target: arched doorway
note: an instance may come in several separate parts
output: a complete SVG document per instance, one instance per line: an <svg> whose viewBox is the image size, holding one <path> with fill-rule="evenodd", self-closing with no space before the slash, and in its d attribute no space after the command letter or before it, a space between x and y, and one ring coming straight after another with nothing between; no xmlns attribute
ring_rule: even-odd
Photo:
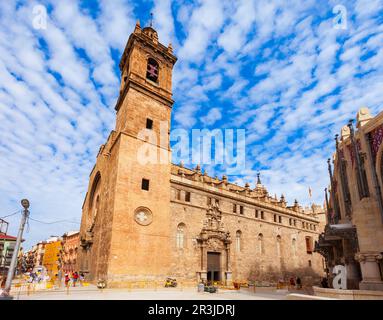
<svg viewBox="0 0 383 320"><path fill-rule="evenodd" d="M221 219L222 215L217 204L213 204L207 211L203 227L197 239L200 248L201 260L200 270L197 271L200 281L215 282L221 282L227 284L231 282L230 253L230 243L231 245L230 233L225 231Z"/></svg>

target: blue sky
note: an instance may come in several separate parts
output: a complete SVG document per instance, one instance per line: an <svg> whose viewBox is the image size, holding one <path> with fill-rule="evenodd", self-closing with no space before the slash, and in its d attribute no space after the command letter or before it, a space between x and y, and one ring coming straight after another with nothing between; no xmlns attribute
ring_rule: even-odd
<svg viewBox="0 0 383 320"><path fill-rule="evenodd" d="M143 26L148 24L150 11L154 13L154 25L163 44L171 42L178 59L174 72L173 83L175 103L172 116L172 128L193 129L237 128L246 129L246 169L229 179L242 185L249 181L253 187L256 174L260 170L263 183L272 195L284 193L290 204L296 197L302 205L309 203L308 186L313 189L313 201L323 204L323 190L328 184L326 160L334 150L333 138L360 107L367 106L373 115L380 112L383 100L383 0L337 1L222 1L218 0L192 1L141 1L123 0L73 1L0 1L0 218L20 208L19 199L26 197L31 200L31 217L45 221L69 220L80 221L82 204L87 187L89 174L99 148L115 125L114 108L119 88L119 58L138 18ZM67 223L47 225L31 221L25 237L27 248L37 241L78 228L76 224ZM39 4L46 6L48 13L47 30L36 30L33 26L33 7ZM347 29L335 29L332 9L339 3L347 8ZM20 215L9 217L11 233L16 234ZM207 166L209 175L222 175L224 168Z"/></svg>

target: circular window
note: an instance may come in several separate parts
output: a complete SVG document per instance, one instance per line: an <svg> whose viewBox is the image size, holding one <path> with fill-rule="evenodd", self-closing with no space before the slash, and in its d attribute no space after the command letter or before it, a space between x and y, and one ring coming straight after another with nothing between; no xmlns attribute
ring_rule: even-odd
<svg viewBox="0 0 383 320"><path fill-rule="evenodd" d="M152 223L153 217L151 210L145 207L139 207L135 210L134 214L134 218L137 223L141 225L146 226Z"/></svg>

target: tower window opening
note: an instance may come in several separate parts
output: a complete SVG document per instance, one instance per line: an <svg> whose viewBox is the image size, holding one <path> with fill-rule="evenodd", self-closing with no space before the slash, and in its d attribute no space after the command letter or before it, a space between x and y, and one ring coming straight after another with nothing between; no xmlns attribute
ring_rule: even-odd
<svg viewBox="0 0 383 320"><path fill-rule="evenodd" d="M241 251L241 239L242 233L239 229L236 233L236 251L239 252Z"/></svg>
<svg viewBox="0 0 383 320"><path fill-rule="evenodd" d="M312 237L308 236L306 238L305 236L306 246L306 250L308 254L312 254L313 250L313 242Z"/></svg>
<svg viewBox="0 0 383 320"><path fill-rule="evenodd" d="M149 180L147 179L142 179L142 183L141 187L143 191L144 190L148 191L149 189Z"/></svg>
<svg viewBox="0 0 383 320"><path fill-rule="evenodd" d="M153 130L153 120L149 118L147 118L146 121L146 128L151 130L152 128Z"/></svg>
<svg viewBox="0 0 383 320"><path fill-rule="evenodd" d="M149 58L148 61L147 65L147 69L146 78L154 82L157 82L158 80L159 66L157 62L157 61L152 58Z"/></svg>

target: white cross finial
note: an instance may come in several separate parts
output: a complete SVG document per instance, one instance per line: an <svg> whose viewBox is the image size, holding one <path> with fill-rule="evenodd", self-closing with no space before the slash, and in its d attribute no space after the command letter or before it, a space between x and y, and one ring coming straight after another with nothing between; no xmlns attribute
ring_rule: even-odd
<svg viewBox="0 0 383 320"><path fill-rule="evenodd" d="M145 212L142 211L140 212L136 215L137 219L141 222L143 222L147 220L147 214L146 216Z"/></svg>

